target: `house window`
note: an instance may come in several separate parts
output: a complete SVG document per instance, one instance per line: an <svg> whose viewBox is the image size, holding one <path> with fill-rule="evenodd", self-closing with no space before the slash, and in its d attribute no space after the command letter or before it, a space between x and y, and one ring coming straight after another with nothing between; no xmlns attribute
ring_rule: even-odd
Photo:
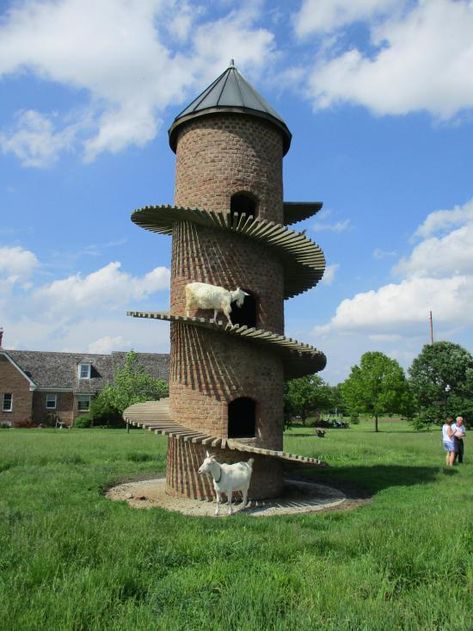
<svg viewBox="0 0 473 631"><path fill-rule="evenodd" d="M2 408L4 412L11 412L13 408L13 395L10 393L4 393L3 398L3 408Z"/></svg>
<svg viewBox="0 0 473 631"><path fill-rule="evenodd" d="M78 411L81 412L88 412L90 408L91 396L92 395L78 395Z"/></svg>
<svg viewBox="0 0 473 631"><path fill-rule="evenodd" d="M47 394L46 397L46 409L51 410L55 410L57 406L57 395L55 394Z"/></svg>
<svg viewBox="0 0 473 631"><path fill-rule="evenodd" d="M90 379L91 377L91 364L87 363L81 363L83 364L79 364L79 379Z"/></svg>

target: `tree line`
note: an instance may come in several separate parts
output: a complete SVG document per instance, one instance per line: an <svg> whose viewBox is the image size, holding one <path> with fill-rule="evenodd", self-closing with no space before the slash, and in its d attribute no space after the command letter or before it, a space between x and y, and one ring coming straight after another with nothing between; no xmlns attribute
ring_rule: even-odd
<svg viewBox="0 0 473 631"><path fill-rule="evenodd" d="M304 425L309 417L319 413L332 413L336 410L356 422L361 414L373 417L375 430L379 432L379 417L387 415L399 415L412 421L417 428L439 424L448 416L462 415L467 421L473 421L473 357L465 348L451 342L441 341L425 346L409 368L406 374L397 361L380 352L368 352L363 354L358 365L353 366L347 379L336 386L330 386L318 374L287 381L285 391L285 417L286 423L299 416Z"/></svg>
<svg viewBox="0 0 473 631"><path fill-rule="evenodd" d="M462 415L470 424L473 420L473 356L465 348L451 342L441 341L424 347L407 371L407 375L397 361L380 352L368 352L363 354L358 365L353 366L347 380L334 386L329 385L317 374L287 381L285 386L284 411L286 425L297 417L305 425L308 418L321 413L338 413L356 422L360 415L367 415L373 418L375 431L379 431L379 417L387 415L399 415L410 420L419 428L441 423L448 416ZM153 378L139 363L135 352L128 353L123 367L117 371L114 382L101 391L92 402L90 412L76 420L76 426L123 426L122 414L124 409L133 404L148 400L156 400L168 396L168 387L165 381Z"/></svg>

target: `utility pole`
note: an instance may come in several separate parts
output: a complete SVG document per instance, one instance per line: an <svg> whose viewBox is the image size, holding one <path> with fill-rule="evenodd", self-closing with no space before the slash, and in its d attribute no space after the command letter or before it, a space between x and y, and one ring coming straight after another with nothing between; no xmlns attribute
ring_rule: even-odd
<svg viewBox="0 0 473 631"><path fill-rule="evenodd" d="M430 336L431 344L432 346L434 342L433 331L433 322L432 311L429 311L430 329Z"/></svg>

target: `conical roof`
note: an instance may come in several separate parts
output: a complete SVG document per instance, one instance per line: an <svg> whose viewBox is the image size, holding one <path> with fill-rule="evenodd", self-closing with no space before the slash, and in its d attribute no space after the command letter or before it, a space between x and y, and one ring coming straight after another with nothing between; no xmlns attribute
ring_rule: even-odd
<svg viewBox="0 0 473 631"><path fill-rule="evenodd" d="M248 115L263 118L277 126L283 135L283 153L286 154L290 146L292 136L284 121L280 116L251 85L247 82L234 65L232 60L231 65L211 84L182 111L176 117L169 131L169 141L172 151L176 150L178 130L181 125L195 118L212 114L225 112Z"/></svg>

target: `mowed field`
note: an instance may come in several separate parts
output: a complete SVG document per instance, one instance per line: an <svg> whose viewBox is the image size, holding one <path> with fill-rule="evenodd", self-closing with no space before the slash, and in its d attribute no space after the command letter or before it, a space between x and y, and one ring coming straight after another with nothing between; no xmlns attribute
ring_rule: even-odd
<svg viewBox="0 0 473 631"><path fill-rule="evenodd" d="M329 430L325 439L314 438L312 429L299 428L286 432L285 447L290 452L323 457L331 468L304 472L313 479L344 487L355 486L372 499L355 510L263 518L239 514L229 518L195 518L158 509L132 510L125 503L108 501L102 494L105 488L120 481L157 476L165 471L166 440L148 432L115 430L0 430L0 631L58 630L263 630L416 630L471 631L473 624L473 434L466 439L466 463L451 470L444 469L439 430L417 433L401 421L383 422L377 435L368 421L347 430Z"/></svg>

